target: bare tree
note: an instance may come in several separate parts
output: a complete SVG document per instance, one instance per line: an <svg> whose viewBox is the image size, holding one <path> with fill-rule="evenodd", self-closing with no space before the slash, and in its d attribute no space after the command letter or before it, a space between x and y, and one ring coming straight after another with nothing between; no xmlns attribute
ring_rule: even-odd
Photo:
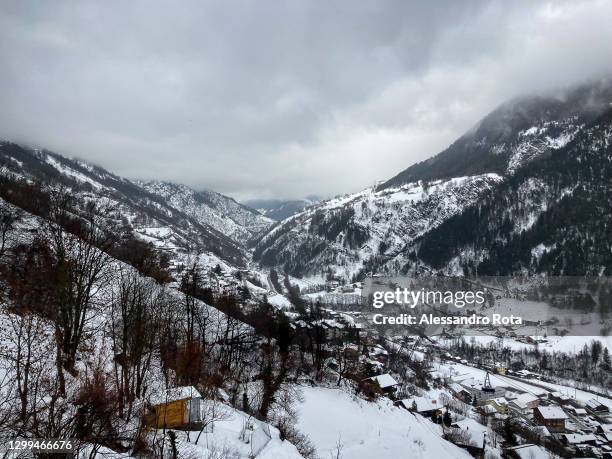
<svg viewBox="0 0 612 459"><path fill-rule="evenodd" d="M88 321L91 317L99 291L111 260L104 250L109 248L114 239L101 229L99 211L93 203L88 204L83 216L74 216L75 204L73 198L67 193L60 191L52 195L46 234L53 259L50 267L51 281L55 301L50 312L55 325L56 353L56 362L60 379L60 391L65 395L65 382L63 378L63 370L76 375L76 356Z"/></svg>
<svg viewBox="0 0 612 459"><path fill-rule="evenodd" d="M36 424L40 409L38 404L42 396L41 389L42 381L49 369L46 365L48 353L52 350L50 346L49 331L43 319L29 312L18 314L11 313L7 311L5 325L0 331L0 338L6 345L0 353L0 357L9 364L8 373L13 377L19 406L17 411L18 415L19 428L26 431L32 426Z"/></svg>
<svg viewBox="0 0 612 459"><path fill-rule="evenodd" d="M167 295L163 287L157 286L151 280L141 276L131 268L120 269L118 286L111 301L111 319L110 324L114 353L114 373L119 402L119 415L127 421L131 418L134 401L143 395L145 383L149 372L153 355L156 348L157 340L163 312L166 308Z"/></svg>
<svg viewBox="0 0 612 459"><path fill-rule="evenodd" d="M339 435L336 443L334 447L330 453L330 459L341 459L342 457L342 453L344 449L344 444L342 441L341 435Z"/></svg>
<svg viewBox="0 0 612 459"><path fill-rule="evenodd" d="M16 224L22 219L23 213L22 211L7 204L3 201L0 201L0 260L2 258L10 238L11 233L15 230Z"/></svg>
<svg viewBox="0 0 612 459"><path fill-rule="evenodd" d="M277 401L277 396L279 391L286 381L290 371L293 366L293 360L290 352L280 352L273 343L269 342L262 345L262 370L259 376L262 382L262 395L258 413L262 419L267 419L270 410Z"/></svg>
<svg viewBox="0 0 612 459"><path fill-rule="evenodd" d="M346 378L356 373L359 369L358 352L350 347L341 345L335 347L333 353L337 366L338 379L337 380L337 386L340 386L343 378Z"/></svg>

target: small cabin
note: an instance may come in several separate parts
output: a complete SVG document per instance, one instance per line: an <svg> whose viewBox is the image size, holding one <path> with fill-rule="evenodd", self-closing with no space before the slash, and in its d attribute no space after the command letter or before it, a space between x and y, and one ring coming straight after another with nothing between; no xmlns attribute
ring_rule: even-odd
<svg viewBox="0 0 612 459"><path fill-rule="evenodd" d="M162 391L153 395L150 400L148 412L145 417L145 424L151 427L160 429L167 428L182 430L199 430L202 425L202 397L195 387L191 386L183 386Z"/></svg>
<svg viewBox="0 0 612 459"><path fill-rule="evenodd" d="M398 388L399 384L390 374L383 374L381 375L375 376L362 380L360 384L361 391L368 396L373 397L380 393L388 395L394 394Z"/></svg>

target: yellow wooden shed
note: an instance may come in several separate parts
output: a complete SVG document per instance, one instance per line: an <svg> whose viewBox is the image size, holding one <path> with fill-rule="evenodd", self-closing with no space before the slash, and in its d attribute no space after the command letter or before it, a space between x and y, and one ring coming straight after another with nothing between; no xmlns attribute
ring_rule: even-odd
<svg viewBox="0 0 612 459"><path fill-rule="evenodd" d="M159 429L166 428L184 430L200 430L202 423L202 415L201 411L202 399L200 394L194 386L182 386L157 392L149 399L149 408L145 418L145 422L148 426Z"/></svg>

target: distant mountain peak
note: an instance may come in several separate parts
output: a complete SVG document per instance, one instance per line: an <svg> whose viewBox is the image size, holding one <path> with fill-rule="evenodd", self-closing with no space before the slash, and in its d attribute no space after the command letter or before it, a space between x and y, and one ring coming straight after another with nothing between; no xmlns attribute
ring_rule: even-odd
<svg viewBox="0 0 612 459"><path fill-rule="evenodd" d="M475 175L491 172L503 175L512 174L523 165L552 149L560 148L569 142L579 130L590 123L610 108L612 100L612 79L601 79L594 82L572 87L562 91L552 92L548 95L534 95L517 97L502 104L482 119L472 128L443 151L433 157L409 167L379 186L380 189L422 180L444 179L452 177Z"/></svg>
<svg viewBox="0 0 612 459"><path fill-rule="evenodd" d="M313 194L303 199L284 200L280 199L253 199L245 201L245 205L256 209L262 214L274 220L280 221L292 216L302 211L306 208L322 200Z"/></svg>

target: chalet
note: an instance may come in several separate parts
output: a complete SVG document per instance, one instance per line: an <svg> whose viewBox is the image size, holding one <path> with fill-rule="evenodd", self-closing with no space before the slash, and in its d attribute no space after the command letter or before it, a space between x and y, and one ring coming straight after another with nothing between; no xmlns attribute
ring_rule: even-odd
<svg viewBox="0 0 612 459"><path fill-rule="evenodd" d="M376 345L371 347L368 351L368 356L382 363L386 364L388 360L388 351L381 346L380 345Z"/></svg>
<svg viewBox="0 0 612 459"><path fill-rule="evenodd" d="M325 333L326 339L330 340L341 338L344 332L345 325L333 319L326 319L321 321L321 325Z"/></svg>
<svg viewBox="0 0 612 459"><path fill-rule="evenodd" d="M555 391L556 392L552 392L548 395L549 399L550 399L560 404L564 405L569 403L571 399L567 396L559 392Z"/></svg>
<svg viewBox="0 0 612 459"><path fill-rule="evenodd" d="M573 406L569 405L564 405L563 407L566 411L571 413L579 417L583 417L587 415L587 411L583 408L577 408Z"/></svg>
<svg viewBox="0 0 612 459"><path fill-rule="evenodd" d="M192 386L183 386L159 392L150 398L148 412L145 416L145 424L154 428L167 428L187 430L192 430L201 428L202 420L201 408L202 400L200 393Z"/></svg>
<svg viewBox="0 0 612 459"><path fill-rule="evenodd" d="M340 284L338 281L333 280L328 283L328 288L329 290L338 288Z"/></svg>
<svg viewBox="0 0 612 459"><path fill-rule="evenodd" d="M358 323L355 323L352 327L352 328L351 332L356 334L356 335L359 339L363 339L367 337L368 332L367 328L362 324Z"/></svg>
<svg viewBox="0 0 612 459"><path fill-rule="evenodd" d="M612 434L612 424L601 424L597 426L596 431L601 434Z"/></svg>
<svg viewBox="0 0 612 459"><path fill-rule="evenodd" d="M391 375L387 374L383 374L381 375L375 376L365 379L366 384L374 385L380 388L382 392L386 394L393 393L396 391L399 384Z"/></svg>
<svg viewBox="0 0 612 459"><path fill-rule="evenodd" d="M473 398L472 393L468 390L463 387L459 384L453 382L449 387L454 396L458 399L468 404L472 402Z"/></svg>
<svg viewBox="0 0 612 459"><path fill-rule="evenodd" d="M565 422L568 417L561 407L557 406L537 406L533 411L534 415L534 419L538 424L547 428L551 432L563 432L565 429Z"/></svg>
<svg viewBox="0 0 612 459"><path fill-rule="evenodd" d="M515 399L509 402L509 407L515 411L524 414L528 413L540 404L540 399L533 394L525 393L520 395Z"/></svg>
<svg viewBox="0 0 612 459"><path fill-rule="evenodd" d="M527 336L526 339L527 343L532 344L534 344L547 343L548 341L546 337L538 336Z"/></svg>
<svg viewBox="0 0 612 459"><path fill-rule="evenodd" d="M531 372L527 370L523 369L521 370L516 371L516 375L522 378L524 378L529 379L531 376Z"/></svg>
<svg viewBox="0 0 612 459"><path fill-rule="evenodd" d="M441 415L443 406L437 399L433 399L429 397L415 397L408 399L404 399L396 402L396 405L408 410L408 411L415 412L427 417L437 416Z"/></svg>
<svg viewBox="0 0 612 459"><path fill-rule="evenodd" d="M607 413L609 412L609 407L606 405L593 398L585 402L585 406L586 410L594 414Z"/></svg>
<svg viewBox="0 0 612 459"><path fill-rule="evenodd" d="M359 384L359 388L367 397L375 397L382 394L387 395L393 395L397 390L399 384L390 374L383 374L363 379ZM381 365L379 362L374 361L372 362Z"/></svg>
<svg viewBox="0 0 612 459"><path fill-rule="evenodd" d="M507 368L502 364L496 363L494 367L494 372L497 374L505 375L507 372Z"/></svg>

